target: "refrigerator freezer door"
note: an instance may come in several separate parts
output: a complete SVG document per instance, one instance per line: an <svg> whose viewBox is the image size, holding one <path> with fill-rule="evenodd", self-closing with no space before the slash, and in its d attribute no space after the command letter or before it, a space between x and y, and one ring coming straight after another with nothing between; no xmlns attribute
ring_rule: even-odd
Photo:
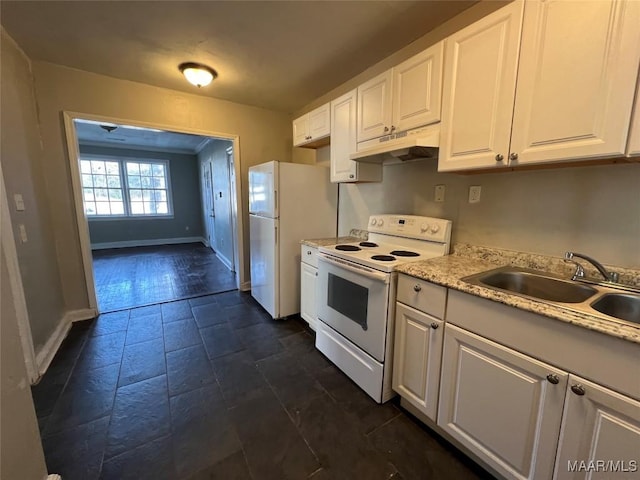
<svg viewBox="0 0 640 480"><path fill-rule="evenodd" d="M249 172L249 213L259 216L271 218L278 218L278 173L279 164L275 161L271 161L266 163L250 167Z"/></svg>
<svg viewBox="0 0 640 480"><path fill-rule="evenodd" d="M251 294L273 318L279 318L279 302L278 292L279 273L278 230L278 220L254 215L250 215L250 256L251 278Z"/></svg>

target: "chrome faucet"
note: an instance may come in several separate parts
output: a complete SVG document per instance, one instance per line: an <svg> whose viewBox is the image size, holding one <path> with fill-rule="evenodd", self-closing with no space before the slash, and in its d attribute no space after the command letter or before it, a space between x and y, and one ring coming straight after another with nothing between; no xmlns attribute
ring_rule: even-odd
<svg viewBox="0 0 640 480"><path fill-rule="evenodd" d="M584 259L593 265L600 273L606 281L617 283L619 275L615 272L608 272L604 267L604 266L594 259L586 255L572 252L566 252L564 258L565 261L570 262L576 265L576 270L572 276L572 280L577 280L586 278L583 266L574 259L574 257Z"/></svg>

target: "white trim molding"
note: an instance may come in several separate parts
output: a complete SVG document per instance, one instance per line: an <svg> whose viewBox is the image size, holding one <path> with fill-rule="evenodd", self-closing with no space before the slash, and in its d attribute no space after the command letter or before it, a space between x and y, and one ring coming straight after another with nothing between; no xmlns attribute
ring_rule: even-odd
<svg viewBox="0 0 640 480"><path fill-rule="evenodd" d="M251 289L251 282L249 281L247 282L242 282L240 286L240 291L250 291Z"/></svg>
<svg viewBox="0 0 640 480"><path fill-rule="evenodd" d="M91 243L91 249L94 250L120 248L163 245L191 243L200 243L205 244L204 238L200 237L178 237L174 238L141 240L135 240L115 242Z"/></svg>
<svg viewBox="0 0 640 480"><path fill-rule="evenodd" d="M38 378L37 364L27 306L24 291L13 230L13 225L10 216L9 207L1 164L0 165L0 191L1 215L0 226L2 249L2 255L4 255L9 276L11 294L16 314L19 334L24 357L27 375L31 384L35 383Z"/></svg>
<svg viewBox="0 0 640 480"><path fill-rule="evenodd" d="M65 339L71 327L73 322L81 321L91 319L97 317L97 311L94 309L80 309L66 312L45 344L39 351L36 356L36 361L38 368L38 372L40 376L45 374L64 339Z"/></svg>

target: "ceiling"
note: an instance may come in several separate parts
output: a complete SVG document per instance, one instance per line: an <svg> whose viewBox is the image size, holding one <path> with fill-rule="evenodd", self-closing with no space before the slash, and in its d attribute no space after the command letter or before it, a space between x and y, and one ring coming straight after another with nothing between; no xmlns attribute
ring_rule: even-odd
<svg viewBox="0 0 640 480"><path fill-rule="evenodd" d="M141 149L153 151L171 152L193 154L198 153L210 138L197 135L172 132L160 130L123 125L118 125L106 122L100 122L85 120L74 120L78 142L83 145L93 145L124 149Z"/></svg>
<svg viewBox="0 0 640 480"><path fill-rule="evenodd" d="M476 0L387 1L40 1L21 1L1 0L0 5L0 22L32 60L44 61L114 77L286 112L294 112L408 44L473 4ZM186 60L204 63L217 70L220 76L210 86L199 89L187 83L178 70L178 65Z"/></svg>

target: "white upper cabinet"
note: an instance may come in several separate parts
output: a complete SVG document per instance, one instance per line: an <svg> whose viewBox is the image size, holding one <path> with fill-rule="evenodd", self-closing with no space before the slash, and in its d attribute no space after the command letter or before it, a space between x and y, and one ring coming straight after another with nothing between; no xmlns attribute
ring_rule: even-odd
<svg viewBox="0 0 640 480"><path fill-rule="evenodd" d="M627 156L640 156L640 77L639 79L636 94L633 117L631 122L629 136L627 151Z"/></svg>
<svg viewBox="0 0 640 480"><path fill-rule="evenodd" d="M519 45L523 7L523 1L516 1L457 32L447 39L443 94L443 104L438 171L444 171L481 168L507 164L507 160L512 120L512 113L515 94Z"/></svg>
<svg viewBox="0 0 640 480"><path fill-rule="evenodd" d="M390 133L392 124L392 71L388 70L359 86L357 90L357 142L360 142L381 136Z"/></svg>
<svg viewBox="0 0 640 480"><path fill-rule="evenodd" d="M368 81L358 87L358 98L357 121L358 125L357 142L361 142L396 132L402 131L440 121L442 84L442 70L444 42L440 42Z"/></svg>
<svg viewBox="0 0 640 480"><path fill-rule="evenodd" d="M312 148L317 148L328 144L330 139L330 104L328 103L298 118L293 121L293 146Z"/></svg>
<svg viewBox="0 0 640 480"><path fill-rule="evenodd" d="M558 451L553 479L612 478L638 478L638 452L640 452L640 402L624 396L576 376L570 375L568 388L566 394ZM605 460L612 462L595 471L593 476L584 469L578 467Z"/></svg>
<svg viewBox="0 0 640 480"><path fill-rule="evenodd" d="M576 159L598 158L624 155L636 83L640 53L640 6L638 0L622 1L584 1L549 0L525 2L525 7L518 78L510 152L517 155L518 164L531 164Z"/></svg>
<svg viewBox="0 0 640 480"><path fill-rule="evenodd" d="M442 81L442 66L444 54L444 41L439 43L412 57L392 69L393 77L392 126L397 131L403 131L440 121L441 113Z"/></svg>
<svg viewBox="0 0 640 480"><path fill-rule="evenodd" d="M356 162L350 159L350 154L356 150L356 102L357 92L355 89L331 102L331 134L330 157L330 180L335 183L344 182L363 182L372 181L376 182L382 180L382 165L378 164Z"/></svg>
<svg viewBox="0 0 640 480"><path fill-rule="evenodd" d="M474 169L613 157L625 154L640 55L640 2L633 0L573 1L561 0L533 1L514 2L455 34L447 40L446 65L443 98L442 136L438 171ZM522 28L519 23L524 4Z"/></svg>

